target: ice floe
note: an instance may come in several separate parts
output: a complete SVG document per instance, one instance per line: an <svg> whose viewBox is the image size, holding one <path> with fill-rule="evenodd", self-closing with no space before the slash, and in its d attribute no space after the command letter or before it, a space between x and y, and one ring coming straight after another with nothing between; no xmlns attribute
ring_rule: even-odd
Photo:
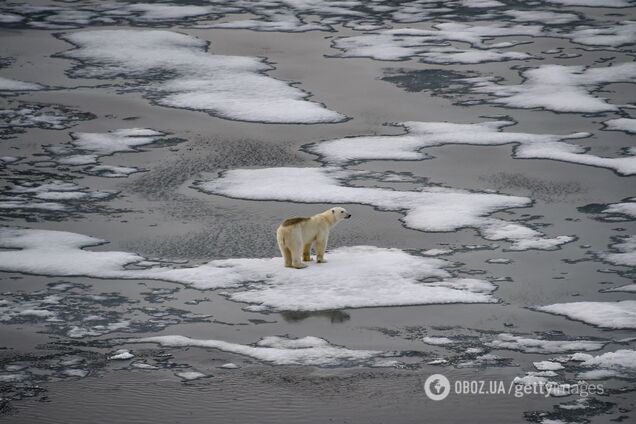
<svg viewBox="0 0 636 424"><path fill-rule="evenodd" d="M605 328L619 329L626 328L636 329L636 301L630 300L622 300L624 301L610 302L594 301L550 304L552 305L542 306L535 308L539 311L560 315L589 324Z"/></svg>
<svg viewBox="0 0 636 424"><path fill-rule="evenodd" d="M606 344L602 342L587 340L552 340L533 338L515 335L508 333L501 333L492 340L485 344L491 348L500 349L516 350L528 353L540 353L544 354L555 353L562 353L576 351L592 351L601 349Z"/></svg>
<svg viewBox="0 0 636 424"><path fill-rule="evenodd" d="M381 210L402 212L406 215L401 219L407 227L424 231L452 231L466 227L476 228L484 238L491 240L510 240L512 250L537 249L556 249L560 245L575 240L571 236L546 237L540 232L518 223L487 217L494 212L510 208L529 206L531 202L528 198L490 193L481 193L442 187L424 187L416 191L401 191L382 188L348 186L347 182L361 173L334 167L312 168L299 168L283 167L275 168L230 170L215 179L196 183L196 187L205 192L234 198L256 200L274 200L310 203L352 203L370 205ZM296 181L304 181L305 185L299 186ZM306 185L311 186L311 191L303 189Z"/></svg>
<svg viewBox="0 0 636 424"><path fill-rule="evenodd" d="M626 118L616 118L618 119L613 119L602 122L606 127L607 130L622 131L632 134L636 134L636 119Z"/></svg>
<svg viewBox="0 0 636 424"><path fill-rule="evenodd" d="M609 168L622 175L636 174L636 156L602 157L587 153L587 148L564 141L589 137L590 133L581 132L564 135L503 132L503 128L514 125L516 122L503 120L469 124L461 124L442 122L405 122L397 124L406 130L406 134L382 136L360 136L335 139L312 144L305 148L309 151L319 155L324 162L338 164L354 161L377 160L421 160L431 158L422 150L431 147L454 144L479 145L483 146L516 144L512 157L526 159L547 159L600 167Z"/></svg>
<svg viewBox="0 0 636 424"><path fill-rule="evenodd" d="M45 87L37 83L25 82L11 79L4 77L0 77L0 91L29 91L40 90Z"/></svg>
<svg viewBox="0 0 636 424"><path fill-rule="evenodd" d="M610 104L603 98L591 94L601 86L610 83L636 83L636 63L630 62L604 67L589 67L578 65L568 66L549 64L520 72L524 82L520 84L500 84L496 79L489 77L475 77L465 79L473 84L471 92L487 94L494 97L486 101L493 104L526 109L541 108L558 112L596 113L603 112L618 111L621 106Z"/></svg>
<svg viewBox="0 0 636 424"><path fill-rule="evenodd" d="M603 379L619 377L632 377L636 376L636 351L628 349L622 349L612 352L606 352L596 356L581 353L572 355L572 360L580 362L579 366L585 368L593 368L592 370L580 372L577 376L578 378Z"/></svg>
<svg viewBox="0 0 636 424"><path fill-rule="evenodd" d="M604 46L619 47L636 43L636 22L632 21L623 21L616 24L610 24L597 27L583 27L563 33L556 33L560 36L570 39L572 42L589 46Z"/></svg>
<svg viewBox="0 0 636 424"><path fill-rule="evenodd" d="M636 236L628 236L624 237L616 237L617 242L610 245L613 252L609 253L605 253L601 255L602 259L616 265L632 266L636 266Z"/></svg>
<svg viewBox="0 0 636 424"><path fill-rule="evenodd" d="M525 36L537 36L541 34L542 26L538 25L508 25L496 24L477 26L454 22L435 24L433 30L409 28L389 29L370 34L359 35L339 38L334 41L333 47L342 51L339 57L366 57L378 60L404 60L415 57L425 62L436 63L478 63L492 61L527 59L532 57L529 53L504 51L500 49L513 46L519 43L507 41L487 44L486 40L496 37ZM471 47L462 49L448 46L448 42L458 42L467 43Z"/></svg>
<svg viewBox="0 0 636 424"><path fill-rule="evenodd" d="M89 78L110 78L123 76L134 84L134 89L143 91L146 97L163 106L200 110L222 118L256 122L279 123L302 123L306 124L344 121L346 117L328 109L318 103L307 100L307 93L287 83L267 76L265 72L273 69L260 58L208 54L206 42L191 36L170 31L102 30L62 34L61 38L78 47L60 54L64 58L79 60L82 64L71 71L71 76Z"/></svg>
<svg viewBox="0 0 636 424"><path fill-rule="evenodd" d="M245 345L217 340L208 340L196 339L178 335L168 335L125 340L129 343L155 343L165 347L198 347L223 351L253 358L258 360L276 365L299 365L325 367L342 366L393 366L396 362L383 358L390 355L380 351L366 350L353 350L331 344L323 339L315 337L306 337L295 339L285 337L273 336L263 338L253 345Z"/></svg>
<svg viewBox="0 0 636 424"><path fill-rule="evenodd" d="M15 133L24 132L25 128L64 129L76 124L80 121L93 119L95 116L89 113L80 112L74 109L62 105L15 102L9 101L7 109L0 109L0 138L6 138Z"/></svg>
<svg viewBox="0 0 636 424"><path fill-rule="evenodd" d="M486 281L469 278L453 278L444 268L451 264L443 260L412 255L401 250L364 246L343 247L329 252L329 264L313 264L302 272L302 279L298 271L283 267L281 258L215 260L193 268L172 268L165 266L135 269L129 266L146 261L143 257L131 253L111 251L90 251L82 248L104 244L103 240L69 232L2 228L0 234L0 258L0 269L5 271L60 276L85 276L99 278L138 279L155 279L181 283L202 289L235 288L225 296L234 301L250 303L253 310L320 310L341 308L450 303L490 303L498 301L491 295L497 287Z"/></svg>

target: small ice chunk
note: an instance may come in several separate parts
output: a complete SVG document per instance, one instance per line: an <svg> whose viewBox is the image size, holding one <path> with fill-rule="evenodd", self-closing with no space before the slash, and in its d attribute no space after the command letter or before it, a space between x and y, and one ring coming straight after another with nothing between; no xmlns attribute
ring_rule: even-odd
<svg viewBox="0 0 636 424"><path fill-rule="evenodd" d="M36 83L25 82L11 79L3 77L0 77L0 91L29 91L40 90L45 87L41 85Z"/></svg>
<svg viewBox="0 0 636 424"><path fill-rule="evenodd" d="M453 344L457 343L453 340L449 338L445 337L440 337L426 336L422 338L422 341L427 344L434 345L447 345Z"/></svg>
<svg viewBox="0 0 636 424"><path fill-rule="evenodd" d="M486 343L487 346L499 349L504 349L517 350L528 353L561 353L579 350L591 351L601 349L606 343L587 340L550 340L540 339L518 336L508 333L500 333L496 338L491 341Z"/></svg>
<svg viewBox="0 0 636 424"><path fill-rule="evenodd" d="M183 372L178 372L174 374L185 381L190 381L202 378L208 377L207 375L200 372L192 371L181 371Z"/></svg>
<svg viewBox="0 0 636 424"><path fill-rule="evenodd" d="M226 363L220 366L219 367L219 368L228 369L238 369L239 367L239 366L235 364L230 362L231 363Z"/></svg>
<svg viewBox="0 0 636 424"><path fill-rule="evenodd" d="M534 367L538 370L541 371L552 371L564 369L564 368L562 364L558 362L548 361L540 361L538 362L533 362Z"/></svg>
<svg viewBox="0 0 636 424"><path fill-rule="evenodd" d="M107 359L114 360L127 360L135 357L134 353L133 355L129 350L124 349L120 349L115 352Z"/></svg>

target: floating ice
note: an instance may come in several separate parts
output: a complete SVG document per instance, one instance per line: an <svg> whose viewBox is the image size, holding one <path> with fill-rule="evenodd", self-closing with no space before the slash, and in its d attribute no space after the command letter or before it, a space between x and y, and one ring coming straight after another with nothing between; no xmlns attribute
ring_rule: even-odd
<svg viewBox="0 0 636 424"><path fill-rule="evenodd" d="M602 122L606 127L607 130L622 131L632 134L636 134L636 119L624 118L616 118L618 119L613 119Z"/></svg>
<svg viewBox="0 0 636 424"><path fill-rule="evenodd" d="M0 77L0 91L27 91L40 90L45 87L41 85L36 83L25 82L11 79L3 77Z"/></svg>
<svg viewBox="0 0 636 424"><path fill-rule="evenodd" d="M281 266L283 258L214 260L198 267L172 269L164 266L142 269L133 269L125 266L142 262L145 258L127 252L89 251L82 248L104 244L102 240L78 234L58 231L9 229L0 229L0 248L22 250L0 250L0 269L7 271L60 276L86 276L100 278L135 279L155 279L182 283L202 289L233 288L237 290L225 294L233 301L252 303L251 310L318 310L359 307L448 303L489 303L498 301L491 295L497 286L482 280L463 278L453 278L443 268L451 264L443 260L412 255L398 249L387 249L370 246L343 247L329 252L329 264L312 264L301 272ZM425 279L436 279L432 282L421 283Z"/></svg>
<svg viewBox="0 0 636 424"><path fill-rule="evenodd" d="M226 363L220 366L219 367L219 368L228 369L238 369L239 367L239 366L235 364L230 362L231 363Z"/></svg>
<svg viewBox="0 0 636 424"><path fill-rule="evenodd" d="M0 137L5 137L12 133L23 132L25 128L34 127L48 129L62 129L67 128L75 124L79 121L93 119L95 115L80 112L74 109L59 105L51 104L46 105L20 102L9 102L9 109L0 109Z"/></svg>
<svg viewBox="0 0 636 424"><path fill-rule="evenodd" d="M534 367L538 370L541 371L554 371L564 369L564 367L561 363L557 362L549 361L540 361L538 362L533 362Z"/></svg>
<svg viewBox="0 0 636 424"><path fill-rule="evenodd" d="M185 381L190 381L198 379L207 377L207 375L196 371L185 371L181 372L178 372L174 374Z"/></svg>
<svg viewBox="0 0 636 424"><path fill-rule="evenodd" d="M594 113L612 111L618 111L620 107L608 103L602 98L591 94L604 84L621 82L628 83L636 83L636 63L630 62L602 68L594 68L582 66L543 65L539 67L521 72L523 83L516 85L502 85L487 77L474 77L464 79L474 85L470 90L476 93L482 93L494 96L488 102L509 107L526 109L541 108L558 112L569 112Z"/></svg>
<svg viewBox="0 0 636 424"><path fill-rule="evenodd" d="M611 245L610 246L615 253L606 253L601 256L603 259L616 265L632 266L636 266L636 236L628 236L626 237L621 237L617 238L618 242Z"/></svg>
<svg viewBox="0 0 636 424"><path fill-rule="evenodd" d="M609 25L598 27L585 27L563 33L556 33L560 36L571 39L575 43L591 46L605 46L618 47L626 45L630 45L636 43L636 22L632 21L624 21L614 25Z"/></svg>
<svg viewBox="0 0 636 424"><path fill-rule="evenodd" d="M422 338L422 341L427 344L434 345L448 345L453 344L456 342L455 341L449 338L445 337L440 337L426 336Z"/></svg>
<svg viewBox="0 0 636 424"><path fill-rule="evenodd" d="M386 361L380 361L379 358L388 355L380 351L364 350L353 350L331 344L323 339L315 337L305 337L296 339L274 336L266 337L258 341L254 346L232 343L219 340L201 340L178 335L169 335L126 340L130 343L156 343L165 347L197 347L220 350L245 356L277 365L299 365L325 367L338 366L358 366L362 365L381 366L390 366L395 365L393 361L384 365Z"/></svg>
<svg viewBox="0 0 636 424"><path fill-rule="evenodd" d="M131 359L135 357L134 353L133 355L129 350L124 349L120 349L113 353L108 359L113 360L126 360Z"/></svg>
<svg viewBox="0 0 636 424"><path fill-rule="evenodd" d="M454 22L447 22L434 25L434 30L427 30L410 28L390 29L371 34L360 35L340 38L334 41L333 46L338 49L342 50L341 57L366 57L378 60L403 60L415 57L431 63L474 63L532 58L531 54L520 52L508 52L497 49L513 46L515 42L507 42L486 44L484 40L496 37L504 37L520 35L531 36L541 35L542 27L537 25L519 25L515 26L496 24L477 26ZM468 43L472 48L466 49L448 47L448 41Z"/></svg>
<svg viewBox="0 0 636 424"><path fill-rule="evenodd" d="M111 78L123 76L134 82L135 88L144 91L145 96L162 105L171 107L201 110L222 118L256 122L279 123L315 123L340 122L346 119L343 115L329 110L317 103L306 100L308 94L286 83L267 76L263 72L273 69L260 58L216 55L206 53L207 43L191 36L168 31L104 30L63 34L61 38L78 46L60 56L81 61L82 65L71 71L71 76L89 78Z"/></svg>
<svg viewBox="0 0 636 424"><path fill-rule="evenodd" d="M242 169L230 170L213 180L197 183L196 187L205 192L235 198L255 200L275 200L311 203L367 204L385 211L398 211L405 214L402 220L407 227L425 231L452 231L466 227L477 228L488 240L509 240L513 243L510 248L514 250L533 249L556 249L559 245L572 241L573 237L565 236L546 238L539 232L523 225L487 216L497 211L509 208L529 206L530 202L528 198L439 187L425 187L417 191L402 191L371 187L353 187L345 185L346 181L361 173L334 167L318 168L289 168ZM308 185L313 190L305 190ZM304 181L301 186L297 181Z"/></svg>
<svg viewBox="0 0 636 424"><path fill-rule="evenodd" d="M622 349L614 352L608 352L595 356L584 354L579 354L573 355L572 360L581 361L580 366L594 369L577 374L577 378L586 378L598 380L617 377L632 377L636 375L636 351L627 349Z"/></svg>
<svg viewBox="0 0 636 424"><path fill-rule="evenodd" d="M507 333L500 333L496 338L491 341L486 343L487 346L498 349L516 350L528 353L541 353L545 354L552 353L561 353L575 351L591 351L600 349L606 344L601 342L586 340L550 340L531 338L519 336Z"/></svg>
<svg viewBox="0 0 636 424"><path fill-rule="evenodd" d="M528 10L506 10L504 14L511 16L513 21L520 22L528 22L548 24L552 25L565 24L580 20L579 16L573 13L568 13L548 11Z"/></svg>
<svg viewBox="0 0 636 424"><path fill-rule="evenodd" d="M360 136L329 140L309 145L307 150L320 156L324 162L338 164L353 161L376 160L421 160L430 158L421 150L431 147L453 144L484 145L494 145L517 144L512 155L519 158L549 159L612 169L622 175L636 174L636 156L631 156L611 158L601 157L587 153L585 148L575 144L565 143L564 140L577 139L589 137L590 133L574 133L566 135L501 132L504 127L515 125L514 121L491 121L473 124L460 124L441 122L404 122L397 125L405 127L406 133L401 135L377 136Z"/></svg>
<svg viewBox="0 0 636 424"><path fill-rule="evenodd" d="M535 308L540 311L559 315L563 315L571 319L582 321L582 322L604 328L611 328L615 329L626 328L636 329L636 301L628 300L614 302L596 302L592 301L584 302L560 303Z"/></svg>

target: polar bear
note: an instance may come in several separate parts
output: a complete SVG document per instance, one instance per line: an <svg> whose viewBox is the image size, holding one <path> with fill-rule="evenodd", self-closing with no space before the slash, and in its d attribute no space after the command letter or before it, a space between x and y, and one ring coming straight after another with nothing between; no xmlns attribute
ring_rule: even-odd
<svg viewBox="0 0 636 424"><path fill-rule="evenodd" d="M290 267L300 269L308 266L302 262L311 260L310 253L311 246L314 242L317 256L317 262L322 263L326 262L324 256L330 229L344 219L348 219L352 216L343 207L336 207L310 217L296 217L287 219L277 228L277 239L280 250L284 258L285 267Z"/></svg>

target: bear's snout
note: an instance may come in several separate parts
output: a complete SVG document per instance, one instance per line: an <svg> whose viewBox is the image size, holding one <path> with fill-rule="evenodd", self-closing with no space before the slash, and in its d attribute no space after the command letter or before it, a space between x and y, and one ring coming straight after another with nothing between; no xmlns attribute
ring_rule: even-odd
<svg viewBox="0 0 636 424"><path fill-rule="evenodd" d="M351 214L347 214L345 217L345 219L347 219L351 218L352 215Z"/></svg>

